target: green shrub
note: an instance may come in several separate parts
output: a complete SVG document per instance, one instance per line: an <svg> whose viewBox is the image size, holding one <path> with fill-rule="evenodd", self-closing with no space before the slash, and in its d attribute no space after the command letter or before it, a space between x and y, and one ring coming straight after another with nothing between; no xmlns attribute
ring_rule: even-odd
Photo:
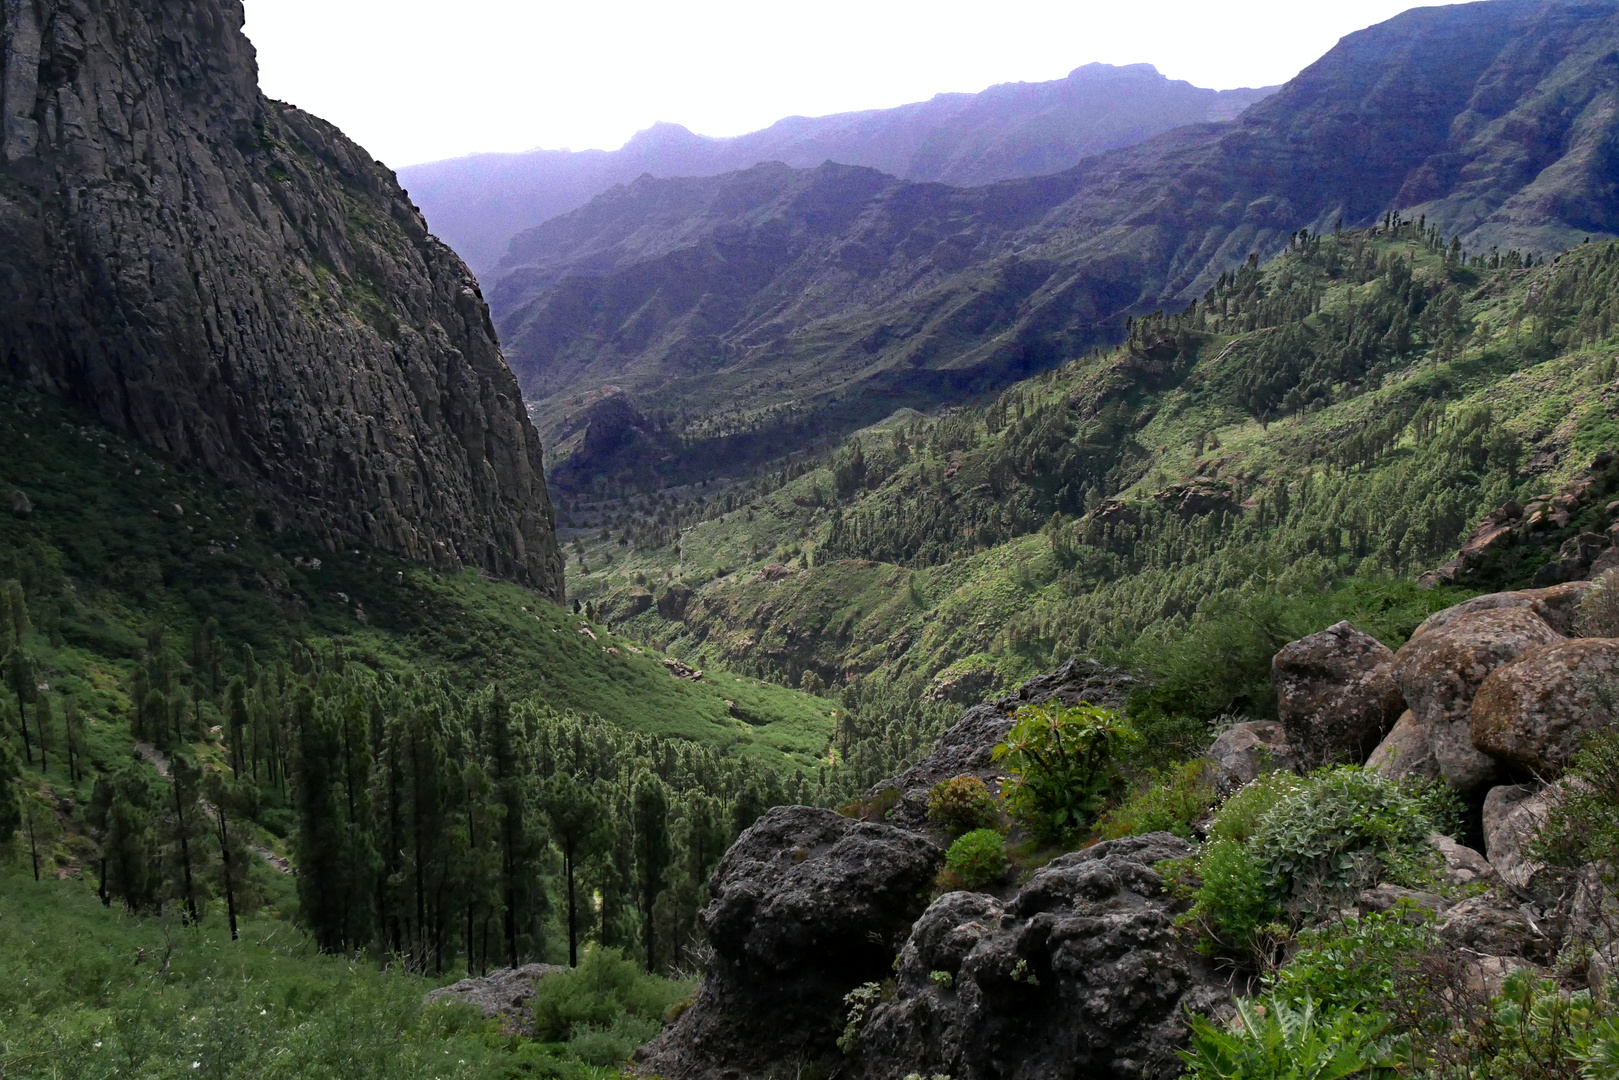
<svg viewBox="0 0 1619 1080"><path fill-rule="evenodd" d="M1453 831L1458 813L1455 795L1435 784L1394 781L1349 765L1319 770L1302 780L1277 774L1259 779L1228 800L1212 823L1210 843L1187 864L1169 868L1183 890L1189 889L1196 903L1186 917L1210 938L1205 944L1251 952L1259 943L1256 933L1276 921L1294 928L1325 911L1341 908L1363 889L1384 881L1415 889L1430 883L1441 859L1426 839L1431 833Z"/></svg>
<svg viewBox="0 0 1619 1080"><path fill-rule="evenodd" d="M666 1011L690 992L690 988L681 983L645 973L613 948L591 947L577 968L540 979L530 1003L538 1039L549 1042L570 1042L576 1037L586 1037L591 1046L601 1043L606 1032L625 1030L622 1021L626 1016L655 1031Z"/></svg>
<svg viewBox="0 0 1619 1080"><path fill-rule="evenodd" d="M1003 877L1008 866L1003 839L1000 833L990 829L980 829L966 833L953 843L946 854L945 871L951 883L958 883L962 888L975 889Z"/></svg>
<svg viewBox="0 0 1619 1080"><path fill-rule="evenodd" d="M928 799L928 819L954 836L978 829L994 828L1001 823L1001 813L996 800L982 779L974 776L962 775L940 782L931 789Z"/></svg>
<svg viewBox="0 0 1619 1080"><path fill-rule="evenodd" d="M1574 628L1577 635L1582 637L1605 638L1619 637L1619 568L1607 570L1595 579L1594 587L1581 601L1577 609Z"/></svg>
<svg viewBox="0 0 1619 1080"><path fill-rule="evenodd" d="M1193 835L1193 825L1207 813L1217 800L1213 786L1207 781L1205 765L1202 761L1192 761L1149 773L1146 785L1133 792L1126 802L1103 813L1097 824L1097 833L1105 839L1165 831L1189 840Z"/></svg>
<svg viewBox="0 0 1619 1080"><path fill-rule="evenodd" d="M1298 938L1299 950L1270 980L1270 996L1294 1006L1313 1000L1325 1008L1361 1008L1375 1010L1385 1007L1396 988L1396 972L1403 963L1437 945L1438 938L1415 909L1347 918L1320 929L1303 931Z"/></svg>
<svg viewBox="0 0 1619 1080"><path fill-rule="evenodd" d="M1600 879L1610 897L1619 895L1619 798L1619 730L1609 729L1587 736L1567 773L1568 782L1558 785L1548 818L1534 844L1535 856L1552 865L1575 869L1600 866Z"/></svg>
<svg viewBox="0 0 1619 1080"><path fill-rule="evenodd" d="M1052 702L1020 708L1005 741L994 749L994 760L1003 761L1013 775L1003 793L1013 817L1041 839L1056 840L1085 824L1104 801L1117 779L1120 757L1139 740L1135 731L1117 711L1084 703L1068 706Z"/></svg>
<svg viewBox="0 0 1619 1080"><path fill-rule="evenodd" d="M1192 1019L1189 1049L1182 1052L1191 1080L1342 1080L1349 1077L1393 1077L1395 1040L1386 1034L1387 1022L1379 1016L1370 1016L1346 1009L1323 1011L1308 999L1296 1007L1269 997L1261 1002L1243 998L1236 1001L1237 1015L1230 1027L1218 1027L1200 1016Z"/></svg>

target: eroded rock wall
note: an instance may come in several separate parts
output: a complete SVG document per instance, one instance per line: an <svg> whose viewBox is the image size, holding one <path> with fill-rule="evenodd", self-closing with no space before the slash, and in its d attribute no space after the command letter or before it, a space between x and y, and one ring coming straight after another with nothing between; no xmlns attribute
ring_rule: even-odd
<svg viewBox="0 0 1619 1080"><path fill-rule="evenodd" d="M561 598L562 576L538 439L497 343L478 284L457 257L434 237L391 173L327 122L262 96L239 0L0 0L0 360L10 377L74 401L138 439L263 494L279 522L320 535L333 547L356 540L444 568L473 564Z"/></svg>

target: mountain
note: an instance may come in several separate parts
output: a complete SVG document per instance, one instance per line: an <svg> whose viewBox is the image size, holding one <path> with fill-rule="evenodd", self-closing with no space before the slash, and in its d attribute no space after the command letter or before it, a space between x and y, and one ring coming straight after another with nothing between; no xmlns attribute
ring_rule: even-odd
<svg viewBox="0 0 1619 1080"><path fill-rule="evenodd" d="M1227 123L1186 126L1055 175L965 189L906 182L869 169L830 164L808 171L771 163L717 178L641 179L516 237L490 300L505 348L542 432L558 438L592 390L615 386L714 460L725 459L714 439L740 439L732 462L781 451L907 407L929 408L1062 363L1121 336L1127 317L1199 298L1229 268L1279 251L1298 230L1370 225L1393 208L1436 225L1468 249L1554 250L1615 232L1614 51L1619 44L1619 6L1610 1L1497 0L1413 11L1348 37L1274 95Z"/></svg>
<svg viewBox="0 0 1619 1080"><path fill-rule="evenodd" d="M434 238L389 171L326 122L261 95L241 2L120 0L105 4L7 5L0 185L0 349L10 378L59 396L174 459L194 463L259 498L263 521L317 535L333 551L357 542L449 570L468 563L561 600L563 585L537 435L501 354L478 284L452 251Z"/></svg>
<svg viewBox="0 0 1619 1080"><path fill-rule="evenodd" d="M615 151L536 150L517 154L483 154L402 168L399 173L436 233L460 253L483 279L496 272L510 239L520 231L581 206L597 194L647 173L662 177L716 175L770 160L807 168L829 161L869 166L903 178L962 186L1060 171L1093 154L1129 145L1177 126L1233 117L1275 88L1215 91L1168 79L1147 63L1117 67L1093 62L1051 82L999 84L976 94L954 93L899 107L815 117L788 117L765 129L731 138L704 138L677 124L657 123Z"/></svg>

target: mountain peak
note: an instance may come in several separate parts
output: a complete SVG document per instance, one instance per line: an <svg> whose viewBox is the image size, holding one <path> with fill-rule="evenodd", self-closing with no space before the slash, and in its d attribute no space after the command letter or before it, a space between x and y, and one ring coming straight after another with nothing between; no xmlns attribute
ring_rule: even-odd
<svg viewBox="0 0 1619 1080"><path fill-rule="evenodd" d="M1138 63L1123 65L1115 65L1098 62L1092 62L1073 69L1066 78L1070 80L1090 80L1113 79L1123 76L1165 78L1152 63Z"/></svg>

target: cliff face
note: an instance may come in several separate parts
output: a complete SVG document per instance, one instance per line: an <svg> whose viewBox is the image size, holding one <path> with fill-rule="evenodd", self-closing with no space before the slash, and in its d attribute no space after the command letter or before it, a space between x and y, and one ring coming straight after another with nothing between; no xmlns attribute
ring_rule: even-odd
<svg viewBox="0 0 1619 1080"><path fill-rule="evenodd" d="M10 376L77 402L139 439L261 493L277 521L327 537L332 546L357 540L446 569L470 563L561 598L562 574L543 477L540 442L500 353L478 285L458 258L432 235L389 171L326 122L261 96L240 0L0 0L4 17L0 77L0 355Z"/></svg>

